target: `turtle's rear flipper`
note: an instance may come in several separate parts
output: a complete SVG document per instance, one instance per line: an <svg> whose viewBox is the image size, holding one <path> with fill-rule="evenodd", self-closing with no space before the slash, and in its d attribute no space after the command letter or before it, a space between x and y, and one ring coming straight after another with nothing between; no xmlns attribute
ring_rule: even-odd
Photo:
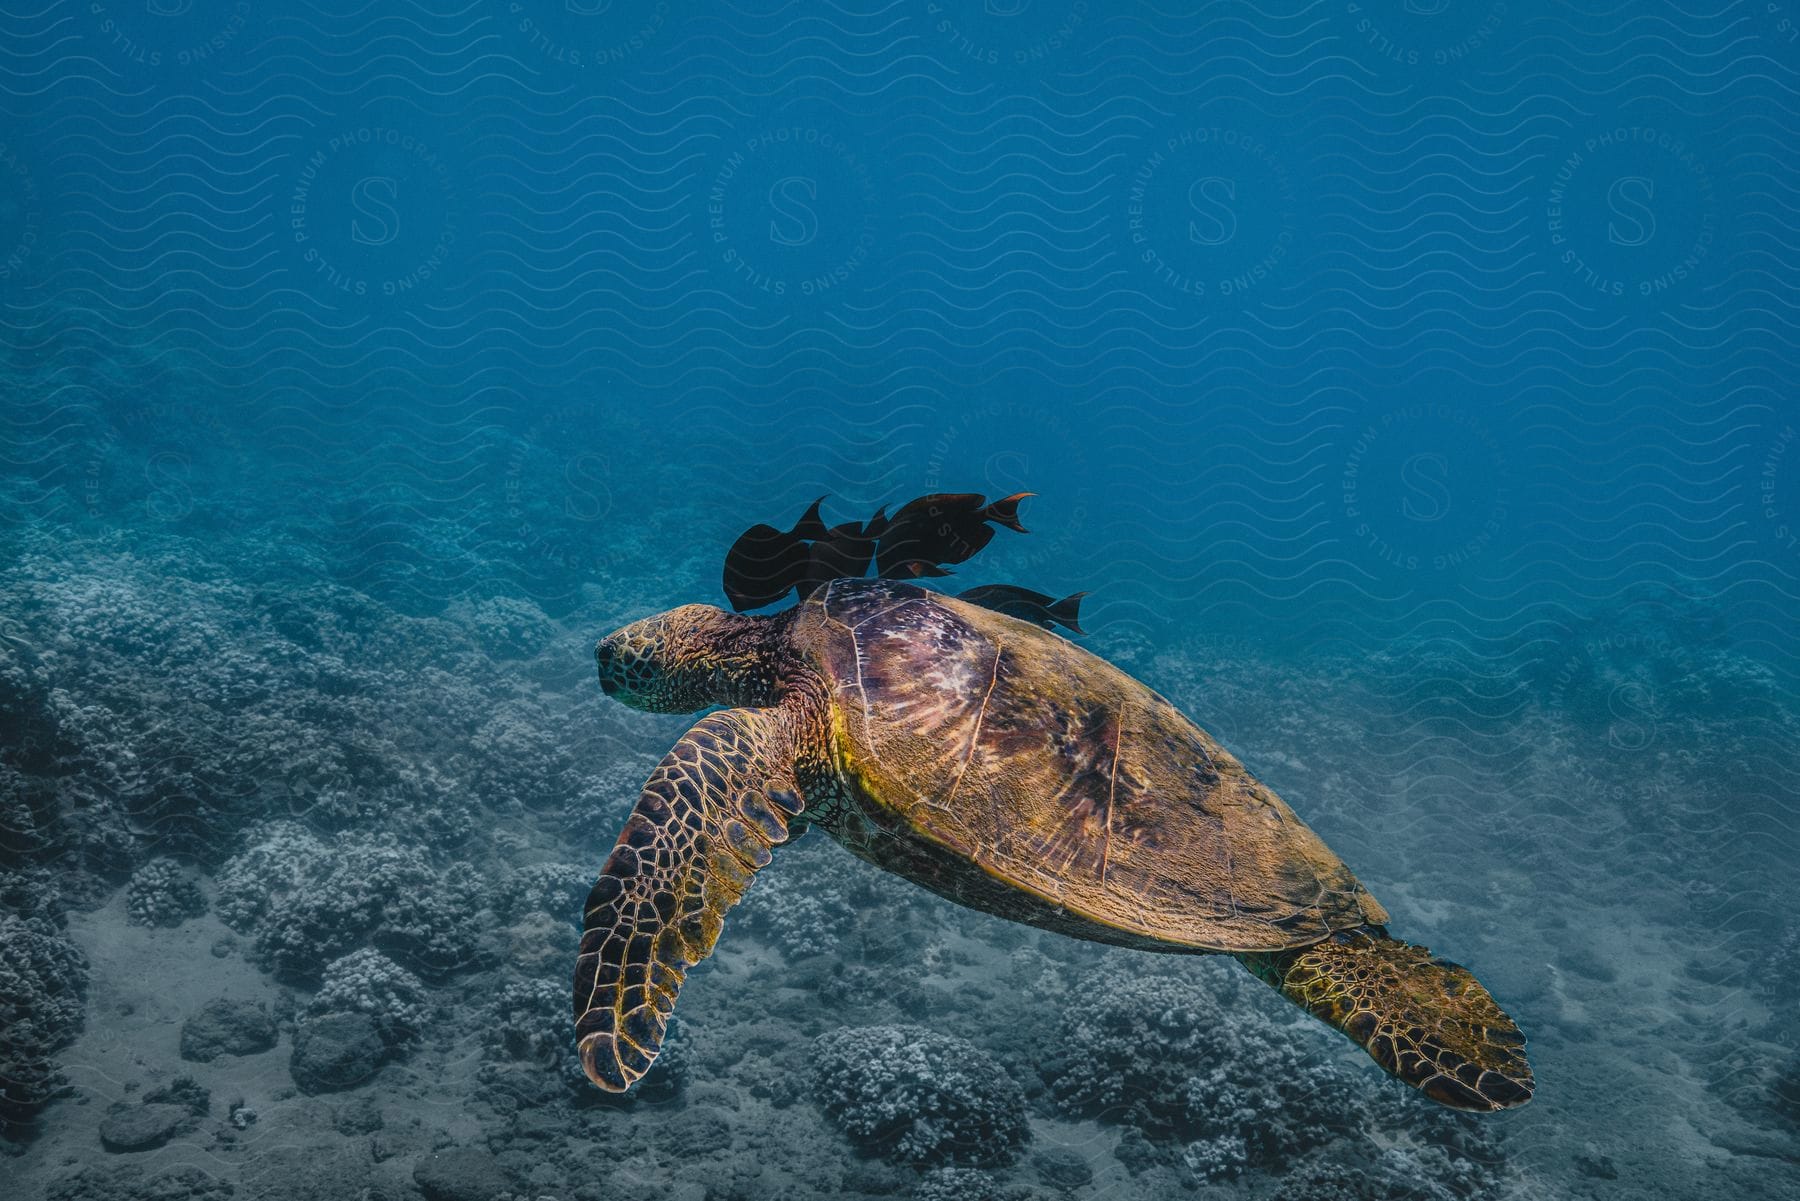
<svg viewBox="0 0 1800 1201"><path fill-rule="evenodd" d="M1279 952L1239 956L1253 972L1287 996L1361 1045L1381 1067L1443 1105L1459 1109L1489 1111L1519 1106L1530 1099L1535 1085L1525 1053L1525 1037L1480 983L1463 966L1432 956L1428 949L1392 939L1376 929L1342 932L1319 944Z"/></svg>
<svg viewBox="0 0 1800 1201"><path fill-rule="evenodd" d="M770 862L771 848L787 839L787 818L801 808L792 781L793 746L781 709L738 709L711 714L692 727L653 772L588 898L573 986L577 1044L586 1075L605 1091L623 1092L647 1072L657 1056L686 971L714 950L726 911L741 898L756 870Z"/></svg>

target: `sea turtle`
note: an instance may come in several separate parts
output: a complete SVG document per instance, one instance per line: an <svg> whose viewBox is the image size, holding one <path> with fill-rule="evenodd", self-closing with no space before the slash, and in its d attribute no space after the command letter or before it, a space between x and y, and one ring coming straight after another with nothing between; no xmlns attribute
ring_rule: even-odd
<svg viewBox="0 0 1800 1201"><path fill-rule="evenodd" d="M1348 1035L1388 1071L1447 1107L1491 1111L1527 1102L1534 1087L1520 1030L1465 968L1386 934L1387 911L1278 796L1165 699L1111 664L1039 625L893 579L836 579L788 611L755 617L694 603L624 626L597 646L598 673L605 693L642 710L679 713L730 705L698 720L651 774L588 899L573 996L579 1053L589 1079L607 1091L627 1090L655 1060L686 971L713 951L726 914L780 845L809 825L819 825L856 855L965 906L1063 934L1144 950L1230 954L1282 994Z"/></svg>

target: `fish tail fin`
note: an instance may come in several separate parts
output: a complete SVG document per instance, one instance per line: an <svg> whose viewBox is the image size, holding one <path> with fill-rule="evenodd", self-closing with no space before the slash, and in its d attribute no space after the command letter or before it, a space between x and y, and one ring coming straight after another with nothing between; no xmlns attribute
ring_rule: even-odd
<svg viewBox="0 0 1800 1201"><path fill-rule="evenodd" d="M814 501L789 533L794 538L810 541L825 537L827 531L821 517L820 509L823 501L830 494L825 494Z"/></svg>
<svg viewBox="0 0 1800 1201"><path fill-rule="evenodd" d="M1535 1083L1525 1052L1525 1036L1468 970L1421 947L1390 938L1378 926L1338 932L1320 943L1281 951L1238 955L1254 974L1364 1048L1379 1066L1440 1104L1459 1110L1489 1111L1515 1107L1531 1100Z"/></svg>
<svg viewBox="0 0 1800 1201"><path fill-rule="evenodd" d="M1082 599L1090 593L1082 591L1070 595L1047 606L1046 611L1050 617L1076 634L1085 636L1086 632L1079 626L1079 610Z"/></svg>
<svg viewBox="0 0 1800 1201"><path fill-rule="evenodd" d="M1031 492L1021 492L992 502L982 510L983 517L1020 533L1028 532L1021 523L1018 514L1018 508L1023 499L1037 495Z"/></svg>

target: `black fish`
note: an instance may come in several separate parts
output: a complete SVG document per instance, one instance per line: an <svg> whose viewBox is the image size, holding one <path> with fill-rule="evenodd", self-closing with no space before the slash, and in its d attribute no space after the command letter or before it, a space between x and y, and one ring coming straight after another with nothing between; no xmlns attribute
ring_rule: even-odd
<svg viewBox="0 0 1800 1201"><path fill-rule="evenodd" d="M1051 629L1058 623L1077 635L1085 635L1079 624L1079 605L1088 592L1078 592L1060 600L1054 600L1048 595L1012 585L985 585L969 589L959 594L959 599Z"/></svg>
<svg viewBox="0 0 1800 1201"><path fill-rule="evenodd" d="M877 542L887 525L884 505L866 522L848 522L832 527L811 544L807 569L799 588L799 599L805 600L813 591L834 579L864 577L869 570Z"/></svg>
<svg viewBox="0 0 1800 1201"><path fill-rule="evenodd" d="M733 608L740 612L769 605L782 599L789 590L798 587L805 579L811 555L810 542L827 534L819 513L823 497L814 502L791 530L784 532L762 522L753 526L735 541L726 556L723 574L724 591Z"/></svg>
<svg viewBox="0 0 1800 1201"><path fill-rule="evenodd" d="M962 563L984 548L994 535L990 522L1024 533L1017 511L1020 501L1034 493L1022 492L987 504L982 494L929 494L908 502L889 521L876 550L877 575L884 578L907 578L898 574L902 564L918 561L936 564Z"/></svg>

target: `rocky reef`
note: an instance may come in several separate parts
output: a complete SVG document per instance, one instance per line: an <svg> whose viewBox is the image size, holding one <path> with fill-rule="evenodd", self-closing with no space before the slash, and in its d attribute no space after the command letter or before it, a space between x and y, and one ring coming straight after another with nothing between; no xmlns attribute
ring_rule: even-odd
<svg viewBox="0 0 1800 1201"><path fill-rule="evenodd" d="M858 1147L910 1164L1004 1165L1015 1160L1030 1137L1023 1092L998 1061L965 1040L914 1025L844 1028L819 1036L812 1045L812 1097L832 1122Z"/></svg>
<svg viewBox="0 0 1800 1201"><path fill-rule="evenodd" d="M571 1040L569 971L583 900L643 780L688 719L631 713L592 694L589 635L651 604L598 586L580 609L554 618L525 600L477 597L422 613L255 558L231 566L174 544L71 561L38 547L0 571L10 624L0 642L0 716L18 736L0 747L0 1116L27 1195L69 1200L343 1196L609 1201L631 1191L692 1201L1050 1201L1189 1196L1296 1201L1485 1201L1561 1194L1558 1172L1590 1189L1644 1187L1624 1129L1584 1096L1489 1119L1442 1112L1381 1075L1361 1052L1224 959L1144 955L1056 938L969 912L852 857L816 830L780 848L731 915L716 956L692 970L658 1068L626 1097L603 1095L582 1076ZM1481 754L1461 754L1441 648L1396 644L1375 662L1317 656L1305 668L1216 648L1144 644L1135 665L1226 736L1310 817L1418 937L1479 967L1567 1081L1604 1045L1610 1066L1674 1055L1706 1084L1693 1098L1742 1196L1792 1141L1796 1070L1782 1002L1800 956L1786 913L1750 914L1715 938L1728 893L1768 896L1772 880L1746 864L1672 895L1572 875L1554 840L1587 829L1553 820L1581 766L1636 789L1619 810L1666 830L1698 826L1722 787L1680 754L1634 757L1612 743L1602 691L1662 688L1747 762L1764 751L1719 709L1770 710L1767 680L1723 650L1643 666L1610 649L1516 687L1539 699L1484 721ZM1528 870L1601 908L1543 913ZM1438 756L1416 774L1393 752L1411 736ZM1358 805L1407 780L1391 811ZM1578 1119L1595 1132L1565 1139L1546 1126ZM1402 856L1382 830L1421 830ZM1660 881L1676 870L1649 852L1640 867ZM1624 914L1633 939L1605 934Z"/></svg>
<svg viewBox="0 0 1800 1201"><path fill-rule="evenodd" d="M45 919L0 914L0 1120L10 1135L27 1124L66 1082L55 1066L55 1053L67 1046L83 1028L89 975L87 958Z"/></svg>
<svg viewBox="0 0 1800 1201"><path fill-rule="evenodd" d="M131 875L127 890L127 911L132 922L146 926L176 926L207 911L206 900L192 876L173 860L158 857L146 863Z"/></svg>
<svg viewBox="0 0 1800 1201"><path fill-rule="evenodd" d="M396 839L342 834L327 843L288 821L255 829L245 850L225 863L221 873L221 917L235 929L253 935L257 952L277 974L299 981L316 980L325 967L360 946L379 948L416 971L437 978L473 969L482 962L480 913L486 903L486 885L478 871L460 862L438 870L420 851L402 846Z"/></svg>

